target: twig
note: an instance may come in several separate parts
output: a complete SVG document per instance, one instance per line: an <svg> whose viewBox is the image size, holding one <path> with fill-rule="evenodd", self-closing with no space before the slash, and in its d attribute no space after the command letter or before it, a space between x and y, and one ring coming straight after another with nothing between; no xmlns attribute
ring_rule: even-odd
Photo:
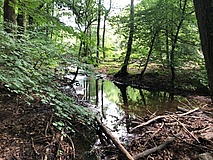
<svg viewBox="0 0 213 160"><path fill-rule="evenodd" d="M75 159L75 147L73 142L71 138L68 134L64 132L63 135L64 133L65 137L67 137L69 140L70 141L73 153L73 159Z"/></svg>
<svg viewBox="0 0 213 160"><path fill-rule="evenodd" d="M157 129L151 136L144 144L145 147L146 145L150 139L151 139L163 128L164 124L163 122L161 126L160 127L160 128Z"/></svg>
<svg viewBox="0 0 213 160"><path fill-rule="evenodd" d="M48 121L45 129L45 137L47 137L47 133L49 126L52 122L53 116L53 115L52 113L49 123Z"/></svg>
<svg viewBox="0 0 213 160"><path fill-rule="evenodd" d="M133 156L134 160L139 160L137 159L143 158L151 154L159 151L165 148L174 141L177 136L180 136L180 133L177 134L173 137L169 138L167 141L160 145L156 147L149 149L146 150L141 153L137 154L138 155Z"/></svg>
<svg viewBox="0 0 213 160"><path fill-rule="evenodd" d="M35 139L31 138L32 143L32 147L37 155L41 155L40 154L36 149L34 144L34 140Z"/></svg>
<svg viewBox="0 0 213 160"><path fill-rule="evenodd" d="M131 132L138 128L148 125L153 122L160 119L171 117L171 115L166 115L162 116L157 116L143 123L142 123L139 125L131 129L130 132ZM172 117L176 117L174 116L178 117L185 116L194 112L200 109L198 108L196 108L194 109L182 114L172 115Z"/></svg>
<svg viewBox="0 0 213 160"><path fill-rule="evenodd" d="M184 128L184 130L188 133L199 143L200 143L197 137L195 137L195 135L188 130L185 125L176 118L172 116L170 117L174 119Z"/></svg>

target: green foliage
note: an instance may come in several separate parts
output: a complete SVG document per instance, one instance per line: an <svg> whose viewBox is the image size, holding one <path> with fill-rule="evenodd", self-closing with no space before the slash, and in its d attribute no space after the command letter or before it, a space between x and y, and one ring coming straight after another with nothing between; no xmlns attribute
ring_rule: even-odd
<svg viewBox="0 0 213 160"><path fill-rule="evenodd" d="M14 38L18 35L10 33L9 34L1 30L0 33L1 40L0 43L0 68L1 66L0 75L0 81L2 86L8 91L8 95L12 96L16 95L23 100L25 100L26 104L31 105L37 98L42 103L46 105L51 105L56 114L62 119L66 119L67 121L71 121L75 120L87 124L91 124L92 118L89 121L87 117L92 116L87 109L85 109L82 107L74 104L73 99L67 96L61 92L59 87L54 78L54 69L60 65L65 63L69 65L80 65L81 62L77 62L76 58L70 58L75 56L70 51L71 49L67 42L62 44L47 37L43 33L35 32L31 32L30 34L20 35L22 38L18 39ZM62 125L58 122L54 122L59 125L59 130Z"/></svg>
<svg viewBox="0 0 213 160"><path fill-rule="evenodd" d="M182 9L180 7L182 2L173 0L167 1L151 0L153 1L142 1L135 6L135 27L133 47L132 54L132 59L141 59L142 63L146 59L152 38L156 31L159 32L155 41L153 52L151 57L151 61L155 63L169 63L165 60L168 58L167 54L169 54L177 28L177 26L182 17L181 16ZM197 26L196 22L196 18L193 11L193 3L188 1L186 12L184 16L184 23L181 28L180 32L178 36L178 43L176 47L175 54L175 60L176 66L180 68L184 66L186 62L194 62L199 61L200 57L197 53L197 49L199 49L199 39ZM114 27L116 32L124 37L126 43L127 42L128 32L128 21L129 17L128 12L130 12L126 9L119 14L111 18L111 23ZM166 44L166 40L168 37L168 44Z"/></svg>

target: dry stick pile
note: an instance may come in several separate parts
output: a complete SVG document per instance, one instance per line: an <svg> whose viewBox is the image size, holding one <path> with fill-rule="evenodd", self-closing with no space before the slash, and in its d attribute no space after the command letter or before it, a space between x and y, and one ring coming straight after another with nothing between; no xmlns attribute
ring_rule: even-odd
<svg viewBox="0 0 213 160"><path fill-rule="evenodd" d="M137 160L142 158L167 159L189 159L198 158L198 156L203 156L202 158L206 160L212 159L212 155L206 154L207 152L211 154L213 151L213 118L207 116L197 108L192 110L188 111L182 108L178 108L179 111L185 112L186 113L173 114L150 117L149 116L149 120L138 119L132 123L137 125L131 129L131 132L134 133L135 137L129 144L130 145L126 146L127 150L111 135L103 125L99 122L104 133L112 140L115 145L120 151L125 158L131 160ZM200 154L205 152L204 156Z"/></svg>

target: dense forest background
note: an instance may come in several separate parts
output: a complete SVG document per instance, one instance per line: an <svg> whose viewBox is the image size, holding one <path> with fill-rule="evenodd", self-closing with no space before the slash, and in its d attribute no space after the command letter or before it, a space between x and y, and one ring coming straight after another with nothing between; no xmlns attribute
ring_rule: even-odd
<svg viewBox="0 0 213 160"><path fill-rule="evenodd" d="M172 89L180 89L199 91L213 99L213 59L212 54L213 40L213 9L211 0L143 0L139 1L129 0L128 6L122 7L114 0L0 0L0 98L0 102L4 105L10 102L17 108L17 113L21 112L23 106L23 113L31 107L33 113L41 108L42 112L47 108L51 108L52 113L47 116L51 118L43 129L46 137L50 123L59 130L62 135L66 133L76 133L76 124L81 124L87 128L94 127L94 114L87 108L76 102L75 97L71 92L64 92L63 84L71 86L76 82L76 76L80 73L84 75L98 78L101 77L100 72L109 75L114 75L111 77L134 83L131 78L135 76L137 82L142 82L143 76L148 75L155 79L165 76L168 83ZM71 73L74 75L73 80L65 77ZM37 121L46 123L45 118ZM0 116L0 120L4 120L4 116ZM181 83L186 80L188 83ZM52 118L53 113L56 117ZM32 107L38 107L36 110Z"/></svg>

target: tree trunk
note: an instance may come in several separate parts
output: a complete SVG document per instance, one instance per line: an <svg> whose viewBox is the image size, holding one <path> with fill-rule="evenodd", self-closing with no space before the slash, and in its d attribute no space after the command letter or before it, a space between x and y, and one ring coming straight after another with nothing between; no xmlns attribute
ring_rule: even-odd
<svg viewBox="0 0 213 160"><path fill-rule="evenodd" d="M23 10L22 8L18 8L17 23L18 27L19 25L18 31L18 35L19 33L18 38L21 38L21 34L24 34L26 30L26 15ZM22 4L23 6L25 5L23 4ZM21 3L20 0L19 2Z"/></svg>
<svg viewBox="0 0 213 160"><path fill-rule="evenodd" d="M4 26L4 30L9 33L13 32L15 30L13 26L14 25L16 24L15 8L14 5L15 7L15 3L16 1L14 0L4 0L4 20L5 24Z"/></svg>
<svg viewBox="0 0 213 160"><path fill-rule="evenodd" d="M24 34L26 30L26 18L25 13L21 12L19 12L17 18L17 23L20 28L19 27L19 32L20 34Z"/></svg>
<svg viewBox="0 0 213 160"><path fill-rule="evenodd" d="M192 0L194 1L195 11L198 23L202 48L205 60L205 63L207 71L209 85L211 98L213 102L213 9L212 0Z"/></svg>
<svg viewBox="0 0 213 160"><path fill-rule="evenodd" d="M172 75L172 76L171 80L173 85L175 78L175 72L174 57L175 49L176 47L179 34L181 28L184 20L185 18L185 14L187 2L187 0L184 0L183 8L179 8L182 10L181 17L179 24L178 23L177 28L174 39L172 43L172 46L170 54L170 67ZM182 6L180 3L180 7ZM181 1L180 2L181 4Z"/></svg>
<svg viewBox="0 0 213 160"><path fill-rule="evenodd" d="M96 54L97 58L96 62L98 65L99 61L99 54L100 40L100 28L101 14L101 0L99 0L98 7L98 17L97 32L97 51L96 52L97 56Z"/></svg>
<svg viewBox="0 0 213 160"><path fill-rule="evenodd" d="M151 44L149 48L149 52L147 58L144 68L141 73L140 78L142 78L145 72L148 65L148 64L151 54L152 53L155 41L156 38L159 31L156 31L153 36L152 41L151 39Z"/></svg>
<svg viewBox="0 0 213 160"><path fill-rule="evenodd" d="M123 65L121 69L118 73L115 74L115 77L119 75L123 76L128 75L127 67L128 67L130 57L132 48L132 44L134 31L134 0L131 0L130 17L130 26L129 37L127 45L127 50L125 59Z"/></svg>
<svg viewBox="0 0 213 160"><path fill-rule="evenodd" d="M106 25L107 18L109 13L111 9L112 4L112 0L110 0L110 4L109 9L105 11L104 20L103 28L102 43L103 56L104 60L106 58L105 47L105 39Z"/></svg>

